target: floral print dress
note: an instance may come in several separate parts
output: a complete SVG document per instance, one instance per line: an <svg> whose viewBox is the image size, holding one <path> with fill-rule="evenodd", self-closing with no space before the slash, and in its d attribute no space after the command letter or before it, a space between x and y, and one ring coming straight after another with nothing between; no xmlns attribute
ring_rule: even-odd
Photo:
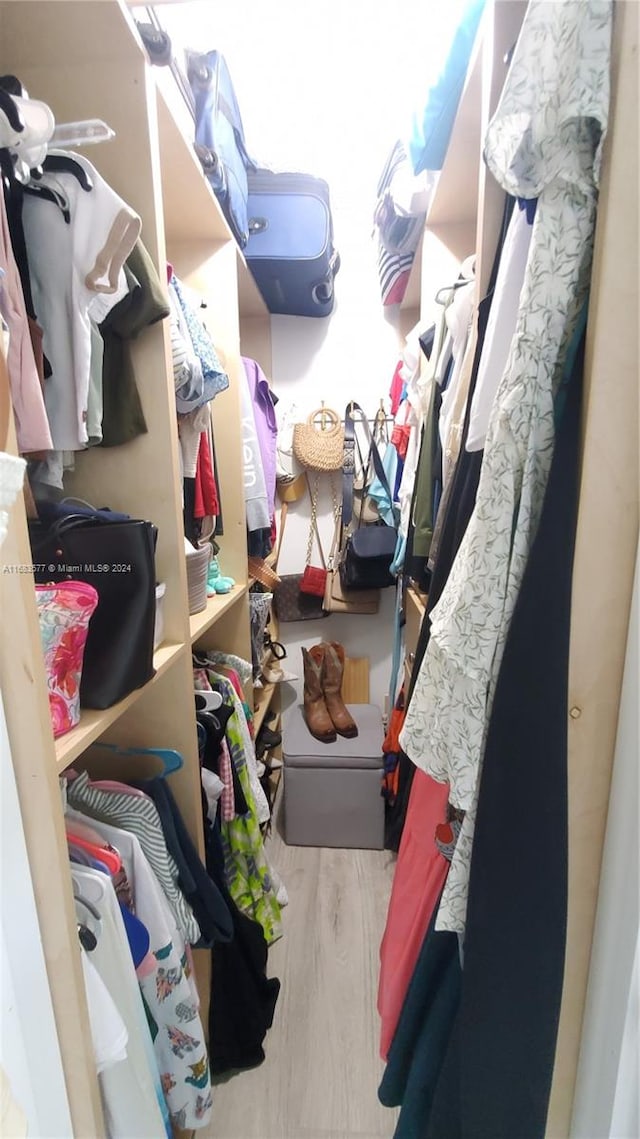
<svg viewBox="0 0 640 1139"><path fill-rule="evenodd" d="M491 413L475 509L444 590L431 615L431 637L407 713L400 743L411 759L438 781L450 784L450 807L465 813L438 913L437 928L463 933L481 761L495 687L508 629L541 510L554 448L554 400L562 378L565 361L589 289L602 144L607 127L612 6L610 0L567 0L561 4L531 0L499 105L485 139L485 162L500 185L513 197L538 200L515 334Z"/></svg>

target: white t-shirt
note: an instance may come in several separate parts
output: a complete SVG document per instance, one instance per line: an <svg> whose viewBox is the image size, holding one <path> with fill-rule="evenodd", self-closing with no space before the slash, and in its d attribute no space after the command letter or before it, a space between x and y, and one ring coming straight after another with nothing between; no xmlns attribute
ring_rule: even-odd
<svg viewBox="0 0 640 1139"><path fill-rule="evenodd" d="M96 1069L99 1075L127 1058L127 1049L128 1035L126 1027L107 988L98 971L85 951L81 949L81 957Z"/></svg>
<svg viewBox="0 0 640 1139"><path fill-rule="evenodd" d="M491 411L497 390L504 373L516 325L521 293L531 240L532 226L527 222L526 210L521 210L516 204L511 218L500 260L495 289L485 336L471 408L469 427L465 448L469 453L484 449Z"/></svg>
<svg viewBox="0 0 640 1139"><path fill-rule="evenodd" d="M93 184L91 191L84 190L75 176L66 172L44 175L41 183L63 194L68 204L71 220L69 225L56 204L29 195L24 199L23 219L34 307L43 330L43 349L53 371L45 386L45 400L54 449L71 451L86 448L88 441L87 418L91 357L91 317L99 324L129 290L122 267L133 248L141 230L140 219L84 157L74 154L73 159L84 167Z"/></svg>
<svg viewBox="0 0 640 1139"><path fill-rule="evenodd" d="M94 977L92 990L88 989L91 1026L109 1139L161 1139L167 1132L160 1108L161 1084L143 1004L119 905L110 879L99 871L73 865L74 890L93 904L102 917L98 923L82 903L76 902L76 916L93 931L97 939L96 947L89 956L89 962L102 986L100 995ZM115 1048L114 1011L122 1026L126 1049L118 1055Z"/></svg>

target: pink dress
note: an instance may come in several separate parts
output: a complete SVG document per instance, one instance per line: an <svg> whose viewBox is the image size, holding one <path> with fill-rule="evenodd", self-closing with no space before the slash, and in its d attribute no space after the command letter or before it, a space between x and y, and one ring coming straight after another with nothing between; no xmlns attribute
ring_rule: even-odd
<svg viewBox="0 0 640 1139"><path fill-rule="evenodd" d="M5 271L0 283L2 296L1 308L10 332L7 366L16 430L18 448L21 454L35 453L51 449L52 442L43 394L34 357L21 282L12 247L3 193L0 193L0 267Z"/></svg>
<svg viewBox="0 0 640 1139"><path fill-rule="evenodd" d="M378 995L378 1010L382 1021L380 1051L385 1061L394 1035L407 991L430 920L444 884L450 863L439 851L434 842L435 828L445 820L449 785L438 783L420 769L416 769L412 786L404 829L401 841L380 953L381 965Z"/></svg>

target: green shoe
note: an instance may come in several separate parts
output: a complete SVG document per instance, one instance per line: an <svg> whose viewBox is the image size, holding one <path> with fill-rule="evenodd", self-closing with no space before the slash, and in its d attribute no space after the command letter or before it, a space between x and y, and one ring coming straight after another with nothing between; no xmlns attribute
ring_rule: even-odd
<svg viewBox="0 0 640 1139"><path fill-rule="evenodd" d="M210 561L209 566L207 584L207 595L212 596L216 594L225 594L231 591L235 584L234 579L221 575L217 557L214 556Z"/></svg>

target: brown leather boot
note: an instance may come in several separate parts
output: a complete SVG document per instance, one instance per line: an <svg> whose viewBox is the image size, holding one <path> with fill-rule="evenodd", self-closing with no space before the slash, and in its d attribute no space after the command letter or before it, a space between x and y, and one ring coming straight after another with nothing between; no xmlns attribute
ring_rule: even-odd
<svg viewBox="0 0 640 1139"><path fill-rule="evenodd" d="M322 676L322 683L327 710L337 732L342 736L348 738L355 738L358 734L358 728L344 704L341 693L344 669L345 655L343 646L335 641L321 645L324 650L324 668Z"/></svg>
<svg viewBox="0 0 640 1139"><path fill-rule="evenodd" d="M322 678L324 659L324 645L317 645L308 650L302 647L302 652L304 667L304 716L308 729L313 736L321 742L330 743L336 740L336 731L326 705L322 687Z"/></svg>

